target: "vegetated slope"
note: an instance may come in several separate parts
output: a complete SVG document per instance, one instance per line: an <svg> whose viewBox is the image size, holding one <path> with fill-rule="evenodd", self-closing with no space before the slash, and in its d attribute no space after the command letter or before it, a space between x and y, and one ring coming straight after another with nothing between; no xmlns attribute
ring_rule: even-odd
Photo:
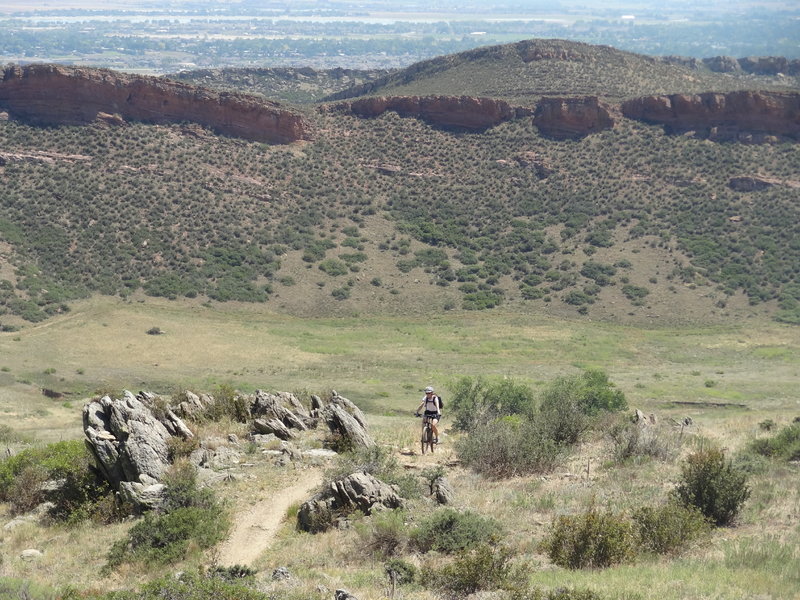
<svg viewBox="0 0 800 600"><path fill-rule="evenodd" d="M288 102L301 103L315 102L328 95L373 81L388 74L386 70L329 69L319 70L308 67L296 68L284 67L274 68L240 68L209 69L184 71L166 76L169 78L210 88L260 94L271 99Z"/></svg>
<svg viewBox="0 0 800 600"><path fill-rule="evenodd" d="M34 321L65 309L69 299L95 292L127 296L141 289L151 295L263 302L298 314L479 309L508 304L523 310L565 310L618 319L705 319L741 305L741 290L754 305L777 299L783 320L800 321L800 221L798 213L800 146L793 143L761 144L720 143L666 134L662 128L620 118L615 127L575 140L559 141L542 136L529 116L509 121L480 133L447 132L392 112L367 120L330 111L308 112L317 137L310 143L274 147L216 136L197 126L62 127L41 129L11 121L0 123L4 187L0 211L0 297L3 311Z"/></svg>
<svg viewBox="0 0 800 600"><path fill-rule="evenodd" d="M541 96L596 95L618 100L645 95L672 93L692 93L746 89L786 89L799 87L796 77L759 76L739 71L724 74L713 72L702 63L674 61L622 51L609 47L562 40L544 40L536 39L505 45L486 47L420 62L372 82L329 96L326 100L337 100L366 95L423 95L438 94L500 97L518 103L530 102Z"/></svg>
<svg viewBox="0 0 800 600"><path fill-rule="evenodd" d="M65 300L92 292L127 295L142 287L149 294L173 297L205 295L216 300L269 301L277 308L305 314L491 307L502 302L540 309L551 306L615 317L704 318L723 307L740 288L755 302L795 294L800 260L796 166L800 161L798 145L719 144L666 134L659 128L630 122L578 141L556 141L541 137L528 119L506 123L481 134L454 134L390 113L371 120L328 114L316 115L319 138L301 147L268 146L200 133L194 128L138 125L119 129L71 127L39 129L8 121L0 126L0 139L7 152L3 174L5 188L0 213L2 300L5 310L35 321L63 309ZM751 191L731 188L731 178L756 176Z"/></svg>

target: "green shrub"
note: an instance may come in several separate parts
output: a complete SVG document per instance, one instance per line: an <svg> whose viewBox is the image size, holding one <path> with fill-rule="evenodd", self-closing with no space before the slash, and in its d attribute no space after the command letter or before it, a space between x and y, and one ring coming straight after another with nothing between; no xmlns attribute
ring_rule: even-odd
<svg viewBox="0 0 800 600"><path fill-rule="evenodd" d="M355 528L360 540L360 548L370 556L376 555L382 558L386 558L399 555L405 551L409 538L408 528L406 522L407 516L403 510L392 510L390 511L382 511L356 523Z"/></svg>
<svg viewBox="0 0 800 600"><path fill-rule="evenodd" d="M147 513L143 519L129 530L127 537L114 543L107 557L107 568L114 568L123 563L136 563L160 565L173 563L185 558L191 546L206 550L225 538L229 525L229 520L219 507L209 508L188 507L176 509L166 514Z"/></svg>
<svg viewBox="0 0 800 600"><path fill-rule="evenodd" d="M742 506L751 493L747 483L747 475L734 467L730 461L726 461L723 451L711 448L699 451L688 456L681 468L681 477L678 485L674 492L676 499L685 506L694 506L716 526L723 526L732 524L738 515Z"/></svg>
<svg viewBox="0 0 800 600"><path fill-rule="evenodd" d="M480 591L502 589L513 586L512 570L510 561L513 555L509 549L504 547L492 547L486 544L481 544L471 549L463 552L451 563L435 571L427 570L423 572L422 578L428 586L435 588L443 597L450 599L461 599Z"/></svg>
<svg viewBox="0 0 800 600"><path fill-rule="evenodd" d="M448 401L447 409L452 412L455 428L468 432L477 426L502 416L518 414L533 414L535 402L534 394L530 387L512 379L492 379L480 377L463 377L448 386L452 396Z"/></svg>
<svg viewBox="0 0 800 600"><path fill-rule="evenodd" d="M633 520L635 524L638 543L643 550L658 554L674 554L686 548L686 546L709 531L710 526L707 520L696 507L688 507L671 502L659 507L643 507L633 512Z"/></svg>
<svg viewBox="0 0 800 600"><path fill-rule="evenodd" d="M631 560L635 554L635 538L632 526L626 518L609 512L602 513L592 509L581 515L562 516L554 523L543 546L551 560L559 566L571 569L590 568L603 568Z"/></svg>
<svg viewBox="0 0 800 600"><path fill-rule="evenodd" d="M236 579L232 581L216 576L205 577L185 572L180 578L169 576L146 584L138 591L131 591L111 592L100 595L87 596L93 600L269 600L269 596L250 587L247 580ZM85 598L85 595L76 595L62 600L77 600Z"/></svg>
<svg viewBox="0 0 800 600"><path fill-rule="evenodd" d="M95 505L112 492L105 483L99 481L91 468L92 460L82 440L56 442L40 447L26 449L18 454L0 462L0 500L9 502L13 511L19 513L26 512L46 500L54 503L49 515L58 521L76 522L93 516ZM42 484L49 480L59 481L59 485L51 491L42 488Z"/></svg>
<svg viewBox="0 0 800 600"><path fill-rule="evenodd" d="M207 488L199 488L197 484L197 472L194 466L184 460L172 464L162 478L162 483L166 486L164 495L165 501L163 511L168 512L180 508L196 507L206 509L214 509L217 502L211 489Z"/></svg>
<svg viewBox="0 0 800 600"><path fill-rule="evenodd" d="M770 438L760 438L752 441L747 448L748 451L765 457L786 460L800 460L800 423L794 422L781 429L777 434Z"/></svg>
<svg viewBox="0 0 800 600"><path fill-rule="evenodd" d="M215 421L219 421L226 418L237 422L246 423L250 416L248 400L242 396L231 386L227 384L221 384L216 390L213 395L215 401L208 405L203 415L206 420Z"/></svg>
<svg viewBox="0 0 800 600"><path fill-rule="evenodd" d="M491 478L506 477L534 473L549 473L562 461L564 453L562 448L542 430L539 424L524 417L512 417L494 420L490 423L476 428L468 435L457 441L456 448L460 459L464 465L483 475Z"/></svg>
<svg viewBox="0 0 800 600"><path fill-rule="evenodd" d="M384 571L391 582L402 585L405 584L413 583L417 576L417 569L413 564L398 558L392 558L385 563L384 567Z"/></svg>
<svg viewBox="0 0 800 600"><path fill-rule="evenodd" d="M348 273L349 269L346 263L337 259L331 258L323 260L319 265L318 268L330 276L340 276Z"/></svg>
<svg viewBox="0 0 800 600"><path fill-rule="evenodd" d="M460 512L451 508L446 508L438 511L418 525L411 533L411 540L414 546L422 552L437 551L450 554L474 547L480 544L493 544L499 541L501 530L499 524L493 520L481 516L470 511Z"/></svg>
<svg viewBox="0 0 800 600"><path fill-rule="evenodd" d="M608 437L611 442L611 451L614 461L618 463L636 460L642 458L653 458L665 461L671 461L676 456L682 444L682 438L669 428L654 426L642 427L627 420L614 424L608 431Z"/></svg>

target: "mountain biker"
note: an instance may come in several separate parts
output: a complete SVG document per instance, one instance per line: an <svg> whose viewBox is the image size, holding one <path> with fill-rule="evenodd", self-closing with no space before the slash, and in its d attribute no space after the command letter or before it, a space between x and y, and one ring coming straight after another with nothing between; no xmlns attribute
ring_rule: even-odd
<svg viewBox="0 0 800 600"><path fill-rule="evenodd" d="M439 444L439 434L437 425L441 417L441 406L439 397L434 392L433 387L429 386L425 388L425 395L415 413L418 417L424 406L424 415L422 427L424 432L426 418L431 423L434 439L434 443Z"/></svg>

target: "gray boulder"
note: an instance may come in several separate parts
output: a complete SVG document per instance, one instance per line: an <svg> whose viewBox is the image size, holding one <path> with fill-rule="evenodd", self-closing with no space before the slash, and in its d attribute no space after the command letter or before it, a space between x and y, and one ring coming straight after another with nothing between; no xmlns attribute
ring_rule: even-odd
<svg viewBox="0 0 800 600"><path fill-rule="evenodd" d="M265 435L271 434L282 440L287 441L296 437L295 433L288 429L284 423L277 419L271 419L259 418L254 420L252 426L253 430L256 434Z"/></svg>
<svg viewBox="0 0 800 600"><path fill-rule="evenodd" d="M113 399L108 396L88 403L83 410L83 423L86 444L94 459L97 470L128 501L142 507L156 507L160 501L155 497L164 492L162 487L156 486L169 466L169 440L174 437L187 438L193 436L192 432L176 414L157 401L158 397L143 392L137 397L127 390L122 399Z"/></svg>
<svg viewBox="0 0 800 600"><path fill-rule="evenodd" d="M301 530L314 532L326 529L333 525L333 514L348 514L358 510L368 515L379 510L400 508L403 504L403 500L391 486L377 479L369 473L361 471L329 483L325 489L301 505L298 514L298 526Z"/></svg>
<svg viewBox="0 0 800 600"><path fill-rule="evenodd" d="M454 490L447 479L443 477L439 477L431 484L432 494L438 504L452 504L454 500L455 496Z"/></svg>
<svg viewBox="0 0 800 600"><path fill-rule="evenodd" d="M331 432L338 434L350 441L354 447L370 448L375 446L375 441L368 433L363 418L363 414L361 420L344 409L341 404L335 403L331 403L322 411L322 417L326 423Z"/></svg>
<svg viewBox="0 0 800 600"><path fill-rule="evenodd" d="M358 600L356 596L352 595L351 593L346 590L342 589L337 589L335 592L334 600Z"/></svg>

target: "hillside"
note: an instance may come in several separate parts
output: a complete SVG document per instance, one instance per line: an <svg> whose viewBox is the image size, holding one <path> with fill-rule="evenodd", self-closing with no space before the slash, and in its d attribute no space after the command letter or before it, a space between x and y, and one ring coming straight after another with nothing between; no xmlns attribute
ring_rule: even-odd
<svg viewBox="0 0 800 600"><path fill-rule="evenodd" d="M622 51L606 46L598 46L563 40L546 40L536 39L505 45L485 47L420 62L363 85L328 96L325 100L338 100L365 95L422 95L437 94L499 97L513 102L528 103L542 96L581 95L595 95L620 100L644 95L678 93L722 92L743 89L795 89L799 88L797 64L776 60L790 75L777 76L777 69L732 59L703 61L659 58Z"/></svg>
<svg viewBox="0 0 800 600"><path fill-rule="evenodd" d="M132 119L75 126L37 127L13 117L0 125L4 195L0 210L1 325L10 329L69 309L69 300L94 293L258 302L298 315L410 313L484 309L504 304L516 310L585 314L591 317L645 322L722 320L767 312L795 322L800 294L798 208L800 150L788 125L796 118L796 94L768 94L654 97L642 106L689 106L699 97L702 106L735 107L734 97L747 101L719 123L706 116L680 128L667 119L627 118L626 105L613 100L638 94L742 87L747 79L698 71L602 47L535 41L447 57L416 66L417 78L391 93L427 89L459 95L498 88L499 96L514 98L509 88L497 87L525 65L561 69L558 92L573 96L616 82L600 102L609 115L607 126L573 136L546 135L540 111L531 118L533 97L553 87L545 79L526 91L526 107L471 133L432 122L399 116L397 106L369 117L329 105L291 111L303 119L312 140L288 145L267 145L219 135L197 123L143 124ZM545 99L537 103L569 122L568 102ZM753 119L745 107L758 100L779 120ZM484 72L491 64L499 85L486 85L468 73ZM459 100L463 109L482 110L499 102ZM578 101L581 114L596 101Z"/></svg>

